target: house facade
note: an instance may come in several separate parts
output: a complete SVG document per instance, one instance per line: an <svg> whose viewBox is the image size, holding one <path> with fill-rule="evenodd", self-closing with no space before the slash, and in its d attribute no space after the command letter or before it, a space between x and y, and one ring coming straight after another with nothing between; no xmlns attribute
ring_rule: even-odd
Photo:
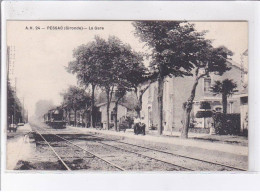
<svg viewBox="0 0 260 194"><path fill-rule="evenodd" d="M241 92L240 99L240 112L241 114L240 121L241 128L240 132L244 134L247 134L248 132L248 96L248 60L248 50L246 50L241 56L241 66L246 73L243 80L242 79L242 84L245 89Z"/></svg>
<svg viewBox="0 0 260 194"><path fill-rule="evenodd" d="M132 114L133 111L126 105L122 103L120 103L118 104L117 119L118 124L120 121L121 120L131 114ZM97 107L99 112L100 112L100 119L101 125L102 127L106 127L107 119L107 102L102 103L98 104L95 106ZM115 121L114 110L113 110L115 106L115 102L113 100L110 104L109 115L110 116L109 120L112 125Z"/></svg>
<svg viewBox="0 0 260 194"><path fill-rule="evenodd" d="M196 90L196 94L193 107L191 114L191 119L194 123L196 127L201 128L205 126L209 127L208 119L198 118L195 117L196 113L200 110L200 102L205 101L209 102L211 106L211 110L222 112L222 100L220 95L215 96L210 92L210 88L216 80L232 79L237 84L237 88L238 92L232 96L228 98L228 108L227 113L240 113L240 95L245 89L242 83L245 78L245 74L244 70L239 67L235 62L230 60L227 65L232 69L226 72L221 76L216 75L212 73L207 77L200 79ZM192 87L194 83L194 77L175 77L171 78L167 77L164 83L163 110L163 118L164 130L171 131L178 131L182 128L183 114L183 103L187 101L191 93ZM155 81L145 93L143 97L143 105L141 114L147 126L158 126L159 120L158 101L157 97L158 89L158 83Z"/></svg>

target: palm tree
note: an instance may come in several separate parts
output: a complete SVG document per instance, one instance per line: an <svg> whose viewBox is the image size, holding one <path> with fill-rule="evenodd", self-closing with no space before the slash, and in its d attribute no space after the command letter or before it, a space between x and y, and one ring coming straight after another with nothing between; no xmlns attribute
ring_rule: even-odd
<svg viewBox="0 0 260 194"><path fill-rule="evenodd" d="M234 90L237 88L237 84L231 79L226 79L222 81L215 81L215 84L211 87L211 91L212 91L214 95L222 94L222 98L223 112L225 115L227 112L227 99L228 97L233 95L234 93L238 91L239 90Z"/></svg>

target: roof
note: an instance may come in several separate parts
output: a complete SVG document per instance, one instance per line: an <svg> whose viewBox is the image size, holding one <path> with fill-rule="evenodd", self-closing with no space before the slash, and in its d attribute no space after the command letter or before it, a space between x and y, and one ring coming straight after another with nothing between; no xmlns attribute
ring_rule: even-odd
<svg viewBox="0 0 260 194"><path fill-rule="evenodd" d="M96 107L100 107L107 104L107 102L102 102L104 103L100 103L95 105Z"/></svg>
<svg viewBox="0 0 260 194"><path fill-rule="evenodd" d="M248 94L240 94L239 96L240 98L243 97L248 97Z"/></svg>
<svg viewBox="0 0 260 194"><path fill-rule="evenodd" d="M248 56L248 49L246 49L243 54L243 55Z"/></svg>
<svg viewBox="0 0 260 194"><path fill-rule="evenodd" d="M240 67L240 64L230 59L227 59L227 62L233 67L237 69L238 69L244 73L247 73L245 70Z"/></svg>
<svg viewBox="0 0 260 194"><path fill-rule="evenodd" d="M119 102L119 105L123 106L128 109L130 109L132 108L125 103L123 103ZM106 102L102 102L104 103L100 103L95 105L96 107L100 107L105 105L108 103ZM115 102L113 99L111 102Z"/></svg>

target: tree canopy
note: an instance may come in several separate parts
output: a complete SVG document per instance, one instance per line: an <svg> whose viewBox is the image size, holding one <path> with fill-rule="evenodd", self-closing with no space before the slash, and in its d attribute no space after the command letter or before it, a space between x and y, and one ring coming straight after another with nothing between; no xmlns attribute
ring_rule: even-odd
<svg viewBox="0 0 260 194"><path fill-rule="evenodd" d="M75 86L70 86L67 91L66 91L60 94L63 96L63 106L66 106L68 109L77 110L81 109L82 107L86 107L90 105L90 101L91 99L89 94L83 89L79 88Z"/></svg>
<svg viewBox="0 0 260 194"><path fill-rule="evenodd" d="M198 51L198 47L202 47L204 43L197 41L202 39L205 32L200 33L195 31L194 25L190 24L186 22L172 21L139 21L133 23L136 30L136 34L140 39L140 40L145 42L147 46L151 49L151 66L156 74L160 74L161 77L170 76L179 76L183 77L184 76L191 75L190 71L193 69L193 63L197 61L196 54Z"/></svg>
<svg viewBox="0 0 260 194"><path fill-rule="evenodd" d="M96 85L100 83L101 79L101 75L100 68L102 67L100 63L99 62L100 58L104 55L100 52L100 50L102 46L101 44L98 44L99 38L97 37L94 39L97 41L92 41L87 44L80 45L80 46L73 50L73 57L75 60L70 62L67 68L68 72L75 74L77 75L78 81L81 85L87 86L91 84Z"/></svg>
<svg viewBox="0 0 260 194"><path fill-rule="evenodd" d="M140 53L134 51L129 45L122 42L121 40L114 36L111 36L106 40L98 36L96 36L94 40L85 45L82 45L75 49L73 53L75 60L71 62L68 67L68 71L72 73L76 74L80 84L87 86L92 85L97 86L106 91L108 115L106 116L109 118L109 106L113 96L115 89L117 92L117 96L119 100L124 96L126 92L131 90L137 86L141 82L142 82L147 71L143 64L143 55ZM107 121L109 124L109 120Z"/></svg>
<svg viewBox="0 0 260 194"><path fill-rule="evenodd" d="M237 85L232 79L226 79L222 81L215 81L214 85L211 88L212 93L215 95L221 94L222 96L223 113L226 114L227 112L227 100L228 96L230 96L234 94L234 93L238 91L237 89L236 91Z"/></svg>
<svg viewBox="0 0 260 194"><path fill-rule="evenodd" d="M237 85L232 79L226 79L222 81L215 81L214 85L211 87L211 91L212 91L214 95L223 94L227 95L225 96L230 96L234 94L234 93L238 91L237 89L236 91Z"/></svg>

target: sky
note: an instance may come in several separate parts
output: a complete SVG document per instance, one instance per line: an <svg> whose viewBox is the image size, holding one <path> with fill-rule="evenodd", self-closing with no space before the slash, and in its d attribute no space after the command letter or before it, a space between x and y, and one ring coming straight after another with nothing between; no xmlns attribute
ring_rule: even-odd
<svg viewBox="0 0 260 194"><path fill-rule="evenodd" d="M130 21L39 21L7 21L7 45L15 48L14 69L10 78L13 84L16 77L16 84L17 94L21 101L24 97L25 108L27 108L30 116L34 115L35 109L35 104L40 100L52 100L54 104L59 105L62 99L60 93L65 90L71 85L76 85L77 83L75 76L67 72L65 68L69 62L73 60L72 54L74 49L81 45L93 40L96 34L106 39L111 35L115 35L124 42L130 44L135 51L146 52L144 45L138 38L134 36L134 28ZM208 30L206 38L213 40L213 46L225 46L234 52L233 60L240 64L240 56L248 47L248 28L246 22L193 22L198 31ZM66 27L80 27L84 30L65 30ZM60 29L52 29L56 27ZM60 30L61 26L64 29Z"/></svg>

